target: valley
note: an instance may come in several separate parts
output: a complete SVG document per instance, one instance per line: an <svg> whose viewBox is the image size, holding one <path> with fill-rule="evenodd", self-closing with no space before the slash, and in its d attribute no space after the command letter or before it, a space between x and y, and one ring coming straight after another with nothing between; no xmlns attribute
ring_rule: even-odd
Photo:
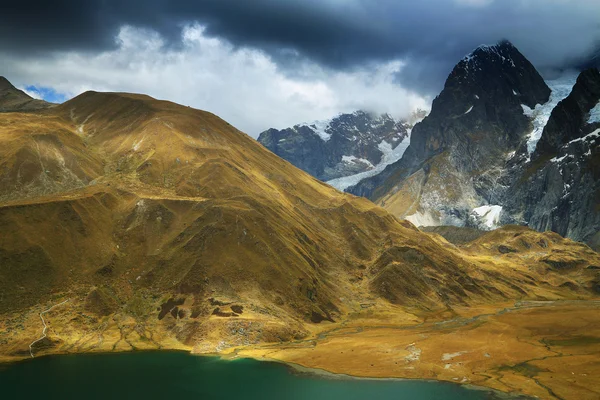
<svg viewBox="0 0 600 400"><path fill-rule="evenodd" d="M0 8L0 241L0 399L30 399L381 400L600 400L600 24L600 1L494 0L323 0L63 1L55 2L12 2Z"/></svg>
<svg viewBox="0 0 600 400"><path fill-rule="evenodd" d="M453 310L454 317L436 315L428 317L407 315L405 322L392 318L390 314L397 315L398 310L382 310L360 311L350 320L338 327L316 333L310 339L286 344L236 349L235 355L279 360L332 372L362 377L384 378L395 377L443 380L493 388L501 391L554 399L596 399L600 390L595 377L600 370L600 320L598 316L600 301L561 301L555 302L521 302L491 307L460 309Z"/></svg>
<svg viewBox="0 0 600 400"><path fill-rule="evenodd" d="M598 372L600 255L584 243L517 225L507 225L489 232L468 228L420 229L367 199L341 192L293 166L214 114L139 94L87 92L59 105L43 103L39 109L20 109L32 99L8 85L0 117L0 362L13 362L55 354L120 352L151 350L182 350L195 354L275 360L307 368L358 377L431 379L491 388L509 394L554 399L597 398L600 389L593 378Z"/></svg>

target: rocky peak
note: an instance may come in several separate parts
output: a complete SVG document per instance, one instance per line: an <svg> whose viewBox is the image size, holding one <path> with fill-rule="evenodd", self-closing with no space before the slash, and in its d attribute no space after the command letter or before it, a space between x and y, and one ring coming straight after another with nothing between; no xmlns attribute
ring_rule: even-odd
<svg viewBox="0 0 600 400"><path fill-rule="evenodd" d="M356 187L349 189L352 193L378 199L389 187L395 187L397 182L385 182L389 177L395 181L401 181L421 168L430 158L447 151L459 172L482 171L486 168L496 167L505 161L506 155L518 150L532 123L523 113L521 104L531 105L547 102L550 96L550 89L530 62L507 40L492 46L481 46L459 61L447 78L443 91L434 99L430 114L412 130L410 145L400 161L390 166L380 175L364 181Z"/></svg>
<svg viewBox="0 0 600 400"><path fill-rule="evenodd" d="M589 116L590 110L597 106L600 100L600 72L595 68L591 68L584 71L579 75L571 93L554 108L549 119L537 144L534 156L552 155L557 153L561 146L571 141L579 138L583 136L587 133L583 128L587 123Z"/></svg>
<svg viewBox="0 0 600 400"><path fill-rule="evenodd" d="M329 120L298 124L290 128L280 130L272 129L262 132L259 136L258 141L273 152L305 171L322 180L329 180L358 173L372 169L383 160L385 151L393 149L407 137L409 125L404 120L397 120L388 114L379 115L360 110L352 113L341 114Z"/></svg>
<svg viewBox="0 0 600 400"><path fill-rule="evenodd" d="M482 100L478 103L511 104L516 109L521 103L533 108L537 104L545 103L549 98L550 90L532 64L509 42L505 40L495 45L482 45L458 62L450 74L445 85L444 91L453 93L454 100L458 100L476 105L474 100Z"/></svg>

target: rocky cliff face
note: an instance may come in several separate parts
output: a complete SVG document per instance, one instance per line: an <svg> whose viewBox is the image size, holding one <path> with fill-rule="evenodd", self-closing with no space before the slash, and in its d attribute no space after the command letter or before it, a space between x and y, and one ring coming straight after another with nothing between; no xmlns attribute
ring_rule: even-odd
<svg viewBox="0 0 600 400"><path fill-rule="evenodd" d="M386 114L376 116L363 111L357 111L351 114L342 114L330 120L317 122L309 124L301 124L281 130L270 129L260 134L258 141L274 153L321 180L326 181L370 170L381 162L387 147L393 149L408 136L409 123L405 121L398 121Z"/></svg>
<svg viewBox="0 0 600 400"><path fill-rule="evenodd" d="M522 104L532 108L549 100L550 90L532 64L509 42L503 41L493 46L481 46L459 62L450 74L442 92L433 102L431 113L413 129L410 144L401 160L389 166L381 174L363 181L348 190L352 193L369 197L400 217L406 218L419 225L438 225L442 224L463 225L479 221L492 209L481 210L483 216L473 212L477 207L498 204L508 186L507 165L516 153L524 151L527 135L531 130L531 121L523 112ZM487 215L488 219L495 219L496 215ZM490 221L484 219L483 223L489 225Z"/></svg>
<svg viewBox="0 0 600 400"><path fill-rule="evenodd" d="M524 166L512 185L510 191L512 195L506 197L504 221L525 224L539 231L551 230L574 239L586 241L594 247L598 248L600 244L600 167L600 121L597 121L596 110L600 101L600 72L593 67L581 73L570 95L555 107L538 143L529 163Z"/></svg>

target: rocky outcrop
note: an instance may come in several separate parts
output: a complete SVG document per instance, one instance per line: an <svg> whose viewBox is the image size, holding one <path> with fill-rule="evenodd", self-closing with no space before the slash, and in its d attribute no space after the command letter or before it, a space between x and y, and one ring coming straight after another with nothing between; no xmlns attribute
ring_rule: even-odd
<svg viewBox="0 0 600 400"><path fill-rule="evenodd" d="M600 202L600 122L591 122L590 111L600 103L600 72L594 68L581 72L570 95L555 107L536 147L530 163L526 164L510 188L511 196L507 196L503 221L525 224L539 231L551 230L576 240L586 241L596 249L600 248L600 210L598 206Z"/></svg>
<svg viewBox="0 0 600 400"><path fill-rule="evenodd" d="M260 134L258 141L274 153L321 180L325 181L355 174L372 169L381 162L385 151L382 147L387 143L387 147L394 148L408 135L409 122L399 121L386 114L377 116L363 111L357 111L351 114L342 114L330 120L324 121L319 121L309 124L300 124L293 127L280 130L270 129Z"/></svg>
<svg viewBox="0 0 600 400"><path fill-rule="evenodd" d="M387 167L381 174L363 181L347 191L370 198L400 217L406 218L419 225L438 225L442 224L465 225L472 221L473 209L486 204L498 204L508 186L507 165L516 153L524 151L527 133L531 131L531 121L523 113L522 104L532 108L549 100L550 90L532 64L507 40L492 46L480 46L458 63L450 74L440 95L433 101L431 113L413 128L410 144L401 160Z"/></svg>

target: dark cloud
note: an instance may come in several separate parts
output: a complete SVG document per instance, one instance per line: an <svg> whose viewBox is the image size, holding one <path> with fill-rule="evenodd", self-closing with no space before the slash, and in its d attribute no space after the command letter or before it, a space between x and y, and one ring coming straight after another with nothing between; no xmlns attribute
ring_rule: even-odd
<svg viewBox="0 0 600 400"><path fill-rule="evenodd" d="M330 68L346 69L367 63L402 58L407 60L407 66L398 77L399 82L424 94L436 93L455 62L478 44L494 42L502 38L510 39L541 70L557 68L584 58L600 37L600 3L596 0L411 0L203 0L196 1L138 0L59 0L54 2L18 1L0 6L0 50L27 53L67 50L98 51L115 47L114 39L119 27L125 24L157 30L173 45L177 45L182 25L196 20L207 27L207 34L224 38L235 45L259 48L266 51L288 69L293 69L297 57L306 57Z"/></svg>

